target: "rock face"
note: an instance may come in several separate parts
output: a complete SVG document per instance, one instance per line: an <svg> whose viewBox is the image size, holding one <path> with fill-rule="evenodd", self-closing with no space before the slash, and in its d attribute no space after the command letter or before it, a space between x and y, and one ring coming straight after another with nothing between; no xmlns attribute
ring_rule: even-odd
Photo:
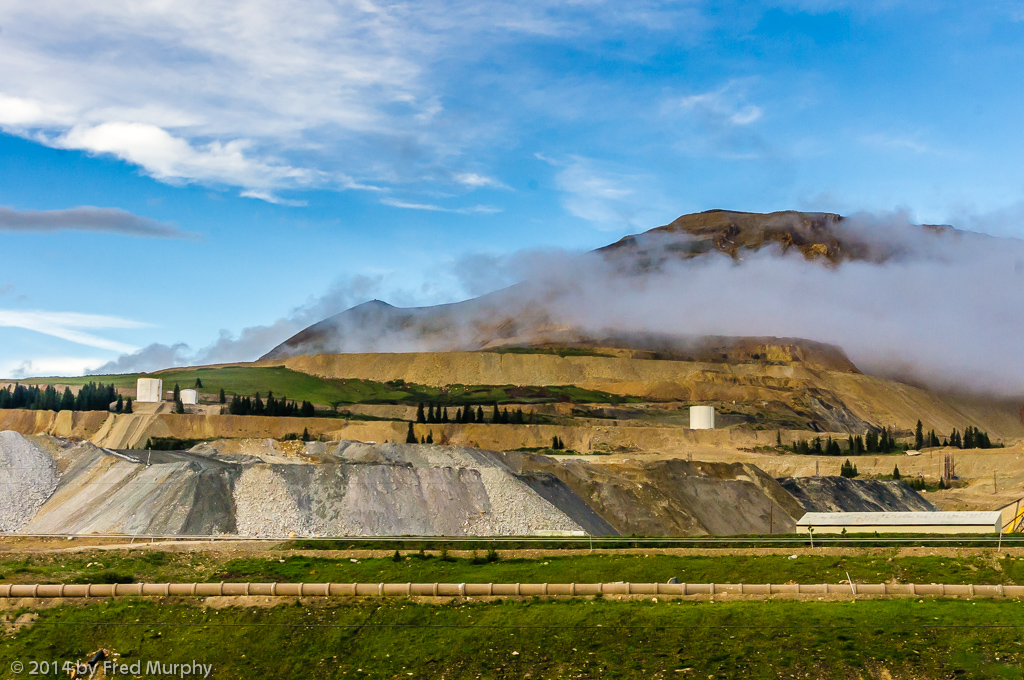
<svg viewBox="0 0 1024 680"><path fill-rule="evenodd" d="M900 481L868 480L851 479L837 476L785 478L779 480L780 485L793 496L806 512L833 512L934 511L938 509L916 492Z"/></svg>

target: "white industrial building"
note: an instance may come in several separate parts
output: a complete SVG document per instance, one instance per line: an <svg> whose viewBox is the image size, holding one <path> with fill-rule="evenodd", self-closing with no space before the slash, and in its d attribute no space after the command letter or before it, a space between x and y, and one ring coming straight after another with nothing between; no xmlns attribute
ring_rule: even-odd
<svg viewBox="0 0 1024 680"><path fill-rule="evenodd" d="M136 402L145 403L156 403L162 401L163 385L163 381L159 379L141 378L137 380Z"/></svg>
<svg viewBox="0 0 1024 680"><path fill-rule="evenodd" d="M999 533L1002 526L1002 513L998 511L973 511L967 512L937 511L933 512L834 512L828 513L814 512L806 513L797 523L797 533L829 534L860 533L962 534L988 534Z"/></svg>
<svg viewBox="0 0 1024 680"><path fill-rule="evenodd" d="M702 405L690 406L690 416L689 425L690 429L715 429L715 411L713 406Z"/></svg>
<svg viewBox="0 0 1024 680"><path fill-rule="evenodd" d="M198 404L198 392L194 389L184 389L180 391L180 399L183 405L194 405Z"/></svg>

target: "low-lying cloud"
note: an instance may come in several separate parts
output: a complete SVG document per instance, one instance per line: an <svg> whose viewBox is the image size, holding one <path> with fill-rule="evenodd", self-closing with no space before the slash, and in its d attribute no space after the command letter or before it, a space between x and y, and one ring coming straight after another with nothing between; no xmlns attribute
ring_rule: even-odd
<svg viewBox="0 0 1024 680"><path fill-rule="evenodd" d="M365 328L367 316L350 328L341 325L328 351L423 351L479 348L482 337L510 321L518 326L520 337L539 336L553 328L571 328L593 337L635 332L681 336L753 336L798 337L838 345L867 373L899 378L946 390L966 390L1013 397L1024 396L1024 375L1020 359L1024 329L1024 241L912 225L904 214L850 217L835 227L844 241L861 245L866 258L833 266L820 259L807 261L796 248L784 253L775 246L740 253L736 260L718 252L683 260L670 253L671 239L642 237L645 249L667 253L654 267L636 268L637 258L549 250L527 251L505 256L468 255L455 263L466 292L483 298L408 313L407 320L395 324L392 311L382 315L381 328ZM351 282L269 326L247 329L238 337L227 336L197 354L154 346L97 370L144 370L182 364L255 359L304 327L379 292L380 279Z"/></svg>
<svg viewBox="0 0 1024 680"><path fill-rule="evenodd" d="M184 343L167 344L155 343L136 351L125 354L88 372L92 374L111 374L145 372L179 366L203 365L252 361L301 330L310 325L340 312L379 293L382 278L378 276L356 276L336 284L322 296L312 297L285 316L268 325L246 327L237 336L223 329L218 339L208 346L196 350Z"/></svg>
<svg viewBox="0 0 1024 680"><path fill-rule="evenodd" d="M188 238L195 238L195 234L183 231L174 226L116 208L107 208L84 206L67 209L22 211L7 207L0 206L0 231L34 233L49 233L61 231L85 231L111 233L140 237L177 239Z"/></svg>

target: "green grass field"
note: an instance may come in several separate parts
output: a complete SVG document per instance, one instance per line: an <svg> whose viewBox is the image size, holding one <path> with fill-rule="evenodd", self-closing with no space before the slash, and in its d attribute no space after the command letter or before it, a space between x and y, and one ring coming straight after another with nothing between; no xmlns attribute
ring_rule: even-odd
<svg viewBox="0 0 1024 680"><path fill-rule="evenodd" d="M1023 611L1017 602L909 600L842 602L619 602L606 600L465 602L442 605L396 600L301 605L296 602L269 607L211 609L194 603L124 600L41 609L33 625L5 636L0 647L0 667L7 677L21 677L9 670L15 662L84 661L99 647L114 652L119 663L148 662L213 664L211 678L537 678L1021 678Z"/></svg>
<svg viewBox="0 0 1024 680"><path fill-rule="evenodd" d="M400 381L385 383L354 379L324 379L281 367L238 366L234 367L172 369L145 375L163 380L165 390L171 390L176 383L183 389L194 387L198 378L202 383L201 394L217 395L222 388L229 395L254 395L257 391L264 397L271 391L276 397L328 406L364 403L369 404L397 403L412 404L429 402L448 406L557 402L592 403L630 403L637 399L571 386L519 386L453 385L442 388L404 383ZM60 384L80 385L90 382L113 384L119 388L132 388L143 374L105 375L72 378L28 379L20 382L33 385Z"/></svg>
<svg viewBox="0 0 1024 680"><path fill-rule="evenodd" d="M990 554L985 557L895 557L893 551L847 556L802 555L793 560L787 555L750 556L746 555L683 556L615 554L503 559L488 563L484 550L476 558L441 558L436 554L401 550L397 563L392 557L348 559L283 554L279 557L226 559L215 553L188 553L134 550L130 551L90 551L68 555L41 554L0 561L0 583L141 582L195 581L264 582L447 582L510 583L521 582L584 583L626 581L631 582L664 582L673 577L688 583L838 583L849 576L858 583L901 582L963 584L1024 584L1024 560Z"/></svg>

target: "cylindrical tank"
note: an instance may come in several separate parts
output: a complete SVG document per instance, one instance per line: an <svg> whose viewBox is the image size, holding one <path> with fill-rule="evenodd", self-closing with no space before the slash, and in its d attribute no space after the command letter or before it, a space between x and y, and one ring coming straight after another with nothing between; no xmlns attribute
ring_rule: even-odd
<svg viewBox="0 0 1024 680"><path fill-rule="evenodd" d="M701 405L690 407L690 429L715 429L715 411L713 406Z"/></svg>
<svg viewBox="0 0 1024 680"><path fill-rule="evenodd" d="M180 398L183 405L194 405L198 404L198 394L197 390L191 389L180 390Z"/></svg>
<svg viewBox="0 0 1024 680"><path fill-rule="evenodd" d="M147 403L156 403L162 401L163 385L163 381L159 379L140 378L137 382L136 402Z"/></svg>

